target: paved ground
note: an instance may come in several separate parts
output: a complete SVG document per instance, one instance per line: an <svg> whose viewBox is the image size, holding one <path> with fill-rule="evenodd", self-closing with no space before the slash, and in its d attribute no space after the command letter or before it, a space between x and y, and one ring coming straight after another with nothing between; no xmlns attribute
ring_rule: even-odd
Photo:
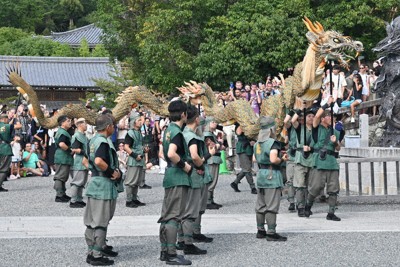
<svg viewBox="0 0 400 267"><path fill-rule="evenodd" d="M400 266L399 250L400 246L400 206L396 200L386 204L376 201L371 204L357 204L342 197L337 215L342 218L342 222L325 221L326 204L316 204L313 210L315 214L310 219L298 218L295 213L287 212L287 201L283 199L278 217L278 231L288 236L288 242L273 243L255 238L255 222L254 209L255 195L251 195L246 180L240 185L241 193L234 193L229 184L234 176L222 175L216 193L216 201L225 207L216 211L208 211L204 217L203 232L215 238L215 243L198 245L208 250L207 256L190 256L194 266L259 266L263 265L284 266L291 264L306 266ZM9 193L0 193L1 212L0 223L0 266L85 266L85 252L86 248L83 236L82 209L70 209L67 204L54 202L53 182L51 178L32 177L4 183ZM119 198L115 217L111 223L109 230L109 242L121 253L116 259L116 266L164 266L157 258L159 253L158 228L156 221L160 213L163 190L161 186L162 176L155 174L148 174L146 182L154 187L150 190L140 190L141 201L148 203L145 208L132 209L126 208L123 193Z"/></svg>

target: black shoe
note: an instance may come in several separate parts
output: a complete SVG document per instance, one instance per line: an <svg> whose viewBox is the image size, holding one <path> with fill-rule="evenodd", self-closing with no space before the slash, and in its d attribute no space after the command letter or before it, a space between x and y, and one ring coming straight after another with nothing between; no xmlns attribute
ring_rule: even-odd
<svg viewBox="0 0 400 267"><path fill-rule="evenodd" d="M107 257L114 257L118 256L118 252L112 251L114 250L110 250L106 248L101 250L101 254Z"/></svg>
<svg viewBox="0 0 400 267"><path fill-rule="evenodd" d="M6 189L1 186L0 187L0 192L8 192L8 189Z"/></svg>
<svg viewBox="0 0 400 267"><path fill-rule="evenodd" d="M132 208L136 208L139 206L137 205L132 201L128 201L130 202L126 202L126 207Z"/></svg>
<svg viewBox="0 0 400 267"><path fill-rule="evenodd" d="M86 203L82 201L81 201L76 202L80 204L84 207L86 206Z"/></svg>
<svg viewBox="0 0 400 267"><path fill-rule="evenodd" d="M167 259L168 255L166 251L162 251L160 252L160 256L159 260L162 261L167 261Z"/></svg>
<svg viewBox="0 0 400 267"><path fill-rule="evenodd" d="M86 207L79 202L70 202L69 207L72 208L83 208Z"/></svg>
<svg viewBox="0 0 400 267"><path fill-rule="evenodd" d="M140 186L141 189L152 189L152 186L150 186L146 184L142 185L144 186Z"/></svg>
<svg viewBox="0 0 400 267"><path fill-rule="evenodd" d="M213 202L210 203L213 204L219 207L220 208L224 207L223 206L223 205Z"/></svg>
<svg viewBox="0 0 400 267"><path fill-rule="evenodd" d="M92 258L90 262L91 265L96 266L107 266L112 265L114 264L114 260L110 260L109 258L105 257L101 257L97 258L93 257Z"/></svg>
<svg viewBox="0 0 400 267"><path fill-rule="evenodd" d="M185 245L184 246L184 242L183 241L179 241L178 243L177 241L176 248L178 250L183 250Z"/></svg>
<svg viewBox="0 0 400 267"><path fill-rule="evenodd" d="M104 249L113 250L113 246L106 245Z"/></svg>
<svg viewBox="0 0 400 267"><path fill-rule="evenodd" d="M298 216L301 217L305 217L305 209L303 208L298 208Z"/></svg>
<svg viewBox="0 0 400 267"><path fill-rule="evenodd" d="M341 218L337 217L334 213L328 213L326 219L328 220L337 221L341 221Z"/></svg>
<svg viewBox="0 0 400 267"><path fill-rule="evenodd" d="M71 199L71 197L65 194L62 196L62 198L67 200L70 201Z"/></svg>
<svg viewBox="0 0 400 267"><path fill-rule="evenodd" d="M219 209L219 206L216 205L212 203L208 204L207 203L206 209L215 210Z"/></svg>
<svg viewBox="0 0 400 267"><path fill-rule="evenodd" d="M266 238L266 231L264 230L258 230L256 236L256 238L260 239L265 238Z"/></svg>
<svg viewBox="0 0 400 267"><path fill-rule="evenodd" d="M55 202L66 203L70 201L62 197L57 197L56 195Z"/></svg>
<svg viewBox="0 0 400 267"><path fill-rule="evenodd" d="M234 182L233 181L230 185L234 190L236 192L241 192L238 188L238 184Z"/></svg>
<svg viewBox="0 0 400 267"><path fill-rule="evenodd" d="M167 255L166 265L191 265L192 263L191 261L186 259L181 255L176 255L177 254L173 255Z"/></svg>
<svg viewBox="0 0 400 267"><path fill-rule="evenodd" d="M93 259L93 256L89 254L88 254L86 259L86 263L90 264Z"/></svg>
<svg viewBox="0 0 400 267"><path fill-rule="evenodd" d="M288 210L291 211L295 211L296 208L294 203L290 203Z"/></svg>
<svg viewBox="0 0 400 267"><path fill-rule="evenodd" d="M306 216L307 218L311 216L309 215L312 215L311 208L311 206L306 205L304 211L305 218Z"/></svg>
<svg viewBox="0 0 400 267"><path fill-rule="evenodd" d="M138 206L145 206L146 204L142 202L141 202L138 200L133 200L133 203L137 205Z"/></svg>
<svg viewBox="0 0 400 267"><path fill-rule="evenodd" d="M211 243L213 240L213 238L208 237L203 234L193 234L193 242L197 242L197 243L201 242L206 243Z"/></svg>
<svg viewBox="0 0 400 267"><path fill-rule="evenodd" d="M282 236L276 233L272 234L266 234L266 237L267 241L287 241L287 237Z"/></svg>
<svg viewBox="0 0 400 267"><path fill-rule="evenodd" d="M252 188L251 190L251 194L257 194L257 189L256 188Z"/></svg>
<svg viewBox="0 0 400 267"><path fill-rule="evenodd" d="M207 250L205 250L201 249L196 246L192 244L193 245L185 245L184 250L183 250L185 255L202 255L207 254Z"/></svg>

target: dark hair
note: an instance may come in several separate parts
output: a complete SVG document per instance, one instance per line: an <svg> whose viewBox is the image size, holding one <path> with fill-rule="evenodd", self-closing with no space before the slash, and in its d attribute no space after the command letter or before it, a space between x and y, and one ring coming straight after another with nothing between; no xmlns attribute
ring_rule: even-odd
<svg viewBox="0 0 400 267"><path fill-rule="evenodd" d="M192 105L189 105L187 111L187 124L190 124L194 122L195 120L199 115L198 108Z"/></svg>
<svg viewBox="0 0 400 267"><path fill-rule="evenodd" d="M97 131L101 131L105 129L109 125L113 125L114 123L114 119L112 115L108 114L100 114L96 119L95 123L96 129Z"/></svg>
<svg viewBox="0 0 400 267"><path fill-rule="evenodd" d="M69 119L68 116L64 115L62 115L58 117L57 121L59 126L61 126L63 122Z"/></svg>
<svg viewBox="0 0 400 267"><path fill-rule="evenodd" d="M170 120L174 122L177 121L181 120L181 115L182 113L186 113L187 109L187 104L181 100L177 100L171 102L168 107L168 110L170 114Z"/></svg>

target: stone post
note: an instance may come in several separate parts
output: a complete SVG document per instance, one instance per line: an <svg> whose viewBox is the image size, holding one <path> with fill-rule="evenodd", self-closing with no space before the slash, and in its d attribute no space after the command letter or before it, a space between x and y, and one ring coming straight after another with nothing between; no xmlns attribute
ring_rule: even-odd
<svg viewBox="0 0 400 267"><path fill-rule="evenodd" d="M363 114L359 115L359 129L361 138L360 143L360 147L368 147L369 145L369 116L366 114Z"/></svg>

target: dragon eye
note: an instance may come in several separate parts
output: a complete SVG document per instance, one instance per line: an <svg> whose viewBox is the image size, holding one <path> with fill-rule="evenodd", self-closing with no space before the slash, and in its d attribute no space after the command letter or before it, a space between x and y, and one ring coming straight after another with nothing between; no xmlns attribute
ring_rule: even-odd
<svg viewBox="0 0 400 267"><path fill-rule="evenodd" d="M338 38L334 38L333 41L336 43L340 43L340 40Z"/></svg>

